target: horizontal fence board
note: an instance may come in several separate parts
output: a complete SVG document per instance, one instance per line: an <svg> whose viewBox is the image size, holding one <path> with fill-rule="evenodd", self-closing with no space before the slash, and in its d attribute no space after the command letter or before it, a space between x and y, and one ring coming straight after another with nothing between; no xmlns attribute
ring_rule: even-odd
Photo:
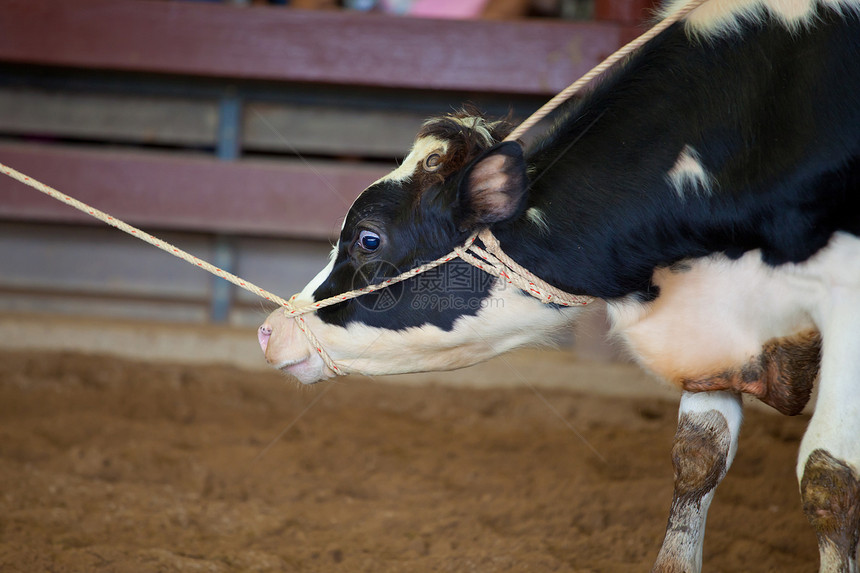
<svg viewBox="0 0 860 573"><path fill-rule="evenodd" d="M355 197L367 186L391 169L348 162L286 160L282 161L219 161L213 158L178 154L93 150L74 147L19 144L0 144L0 162L112 215L144 229L163 229L315 239L330 239L338 233L341 221ZM101 224L96 220L4 175L0 175L0 219L24 221L65 222Z"/></svg>
<svg viewBox="0 0 860 573"><path fill-rule="evenodd" d="M86 93L71 91L52 91L23 88L0 88L0 132L15 135L132 142L145 144L215 146L218 120L218 103L211 100Z"/></svg>
<svg viewBox="0 0 860 573"><path fill-rule="evenodd" d="M53 0L0 0L0 61L68 67L252 79L426 89L550 95L562 89L636 34L636 28L609 23L532 20L511 22L430 20L343 12L315 12L280 8L131 0L76 0L70 3Z"/></svg>
<svg viewBox="0 0 860 573"><path fill-rule="evenodd" d="M83 315L108 315L178 321L207 321L211 286L222 280L106 226L51 225L0 222L0 311L52 312ZM235 273L285 298L302 289L327 262L330 246L329 242L250 237L235 237L229 240L235 252ZM235 304L229 322L257 326L274 306L250 292L236 288L233 297ZM160 232L162 238L206 260L213 261L216 239L209 234Z"/></svg>
<svg viewBox="0 0 860 573"><path fill-rule="evenodd" d="M363 109L359 110L347 108L252 102L246 105L244 116L243 149L253 151L320 154L324 155L392 158L406 155L417 132L428 114L418 112Z"/></svg>
<svg viewBox="0 0 860 573"><path fill-rule="evenodd" d="M114 298L99 296L84 296L71 292L48 293L44 292L11 292L0 290L0 313L31 313L37 316L49 316L53 318L65 317L79 317L85 320L101 317L106 317L132 320L161 321L171 323L206 323L208 319L208 305L205 300L196 303L162 299L147 300L128 298ZM73 343L71 338L68 342Z"/></svg>
<svg viewBox="0 0 860 573"><path fill-rule="evenodd" d="M66 292L106 297L166 298L206 303L210 281L209 275L190 265L108 227L53 226L0 223L0 257L3 261L0 277L0 290L11 291L29 295ZM213 250L209 238L200 235L170 233L163 238L206 260L211 260Z"/></svg>

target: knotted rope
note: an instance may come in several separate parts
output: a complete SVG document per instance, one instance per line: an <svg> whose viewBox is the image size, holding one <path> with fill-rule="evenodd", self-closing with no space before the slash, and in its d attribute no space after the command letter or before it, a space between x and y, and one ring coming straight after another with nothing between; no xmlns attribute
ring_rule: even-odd
<svg viewBox="0 0 860 573"><path fill-rule="evenodd" d="M590 303L594 298L564 292L541 279L517 263L503 252L498 241L489 229L473 234L462 246L458 246L449 254L378 283L336 295L320 301L297 307L294 303L297 294L287 300L147 233L36 180L0 162L0 172L89 215L257 295L282 306L286 314L295 319L297 325L320 356L327 367L340 376L348 373L335 363L307 325L302 315L367 294L406 280L457 258L507 282L543 302L566 306L581 306ZM505 141L514 141L591 81L707 0L692 0L684 7L617 51L549 101L508 135ZM477 238L484 244L483 249L474 243Z"/></svg>
<svg viewBox="0 0 860 573"><path fill-rule="evenodd" d="M489 229L485 229L478 234L478 238L485 246L486 250L480 248L473 244L467 249L462 252L460 248L456 251L464 261L502 279L546 304L550 303L562 306L584 306L592 302L595 298L588 296L571 294L555 287L537 276L517 263L502 250L498 240ZM483 264L476 258L468 254L468 250L472 251L488 264Z"/></svg>

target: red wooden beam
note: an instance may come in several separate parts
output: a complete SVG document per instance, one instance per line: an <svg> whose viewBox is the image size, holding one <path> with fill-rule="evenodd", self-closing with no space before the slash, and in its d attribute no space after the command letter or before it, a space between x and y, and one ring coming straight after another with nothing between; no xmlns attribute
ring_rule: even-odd
<svg viewBox="0 0 860 573"><path fill-rule="evenodd" d="M243 7L211 4L134 0L0 0L0 61L57 66L237 78L406 88L553 95L635 35L635 28L611 23L571 23L535 20L512 22L426 20L341 12L315 12L269 7Z"/></svg>
<svg viewBox="0 0 860 573"><path fill-rule="evenodd" d="M213 159L166 154L94 151L47 146L0 143L0 161L44 183L144 230L157 229L201 231L328 240L338 234L341 220L356 195L389 170L357 164L329 162L302 163L295 161L248 161L226 162ZM103 224L98 221L4 175L0 175L0 219L23 221Z"/></svg>
<svg viewBox="0 0 860 573"><path fill-rule="evenodd" d="M595 0L594 7L594 19L602 21L609 21L613 22L633 25L654 19L659 7L659 0Z"/></svg>

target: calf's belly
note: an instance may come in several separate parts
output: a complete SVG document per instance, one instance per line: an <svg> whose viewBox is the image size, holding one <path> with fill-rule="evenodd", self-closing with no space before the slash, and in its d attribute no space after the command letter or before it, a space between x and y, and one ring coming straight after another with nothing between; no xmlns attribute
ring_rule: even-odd
<svg viewBox="0 0 860 573"><path fill-rule="evenodd" d="M679 387L689 391L729 390L750 393L785 414L798 414L807 402L819 370L821 338L813 322L809 304L820 289L820 281L810 280L800 265L775 269L762 263L758 252L752 252L737 260L716 256L686 262L669 269L658 269L653 278L661 293L655 301L645 304L632 301L616 301L609 304L614 333L623 340L643 367Z"/></svg>

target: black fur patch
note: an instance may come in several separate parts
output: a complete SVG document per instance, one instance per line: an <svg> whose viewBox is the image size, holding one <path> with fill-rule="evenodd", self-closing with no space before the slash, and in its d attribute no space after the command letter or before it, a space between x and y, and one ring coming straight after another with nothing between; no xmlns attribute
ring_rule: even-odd
<svg viewBox="0 0 860 573"><path fill-rule="evenodd" d="M554 131L526 153L533 179L529 205L542 209L551 230L550 236L539 236L525 220L494 228L505 250L539 276L568 291L609 299L635 294L646 300L658 295L650 279L655 268L721 251L732 257L760 248L765 262L772 265L804 261L817 252L839 230L860 234L860 23L855 15L843 18L822 7L816 26L790 32L777 23L747 24L741 34L701 43L689 40L679 24L670 28L582 101L568 105ZM714 182L712 193L679 197L666 176L686 145L693 146ZM600 118L587 133L582 133L596 118Z"/></svg>
<svg viewBox="0 0 860 573"><path fill-rule="evenodd" d="M837 230L860 235L860 21L855 14L842 15L821 6L814 24L791 32L776 21L745 24L737 34L702 42L690 39L679 24L667 29L583 99L565 105L556 128L526 152L524 170L530 177L525 206L539 208L550 231L544 232L521 216L491 226L506 252L541 278L568 292L610 299L633 295L646 301L659 295L651 280L654 269L719 252L734 258L757 248L770 265L805 261L823 247ZM450 117L430 121L422 132L451 142L441 168L429 174L418 173L406 184L379 184L365 191L348 215L333 273L314 295L317 300L355 287L356 269L383 259L401 271L449 252L469 234L458 227L457 185L465 168L492 145L462 122ZM440 284L425 293L405 282L396 306L384 313L372 313L354 301L319 312L324 321L340 324L356 321L392 329L430 323L449 329L458 316L477 313L476 303L487 296L490 280L479 271L457 261L441 268L441 277L473 273L473 289L457 293ZM694 148L713 183L711 191L680 197L666 176L686 146ZM366 256L352 247L361 228L375 229L384 239L378 252ZM421 293L451 298L446 306L427 309L415 302ZM492 138L499 141L511 127L499 123Z"/></svg>

